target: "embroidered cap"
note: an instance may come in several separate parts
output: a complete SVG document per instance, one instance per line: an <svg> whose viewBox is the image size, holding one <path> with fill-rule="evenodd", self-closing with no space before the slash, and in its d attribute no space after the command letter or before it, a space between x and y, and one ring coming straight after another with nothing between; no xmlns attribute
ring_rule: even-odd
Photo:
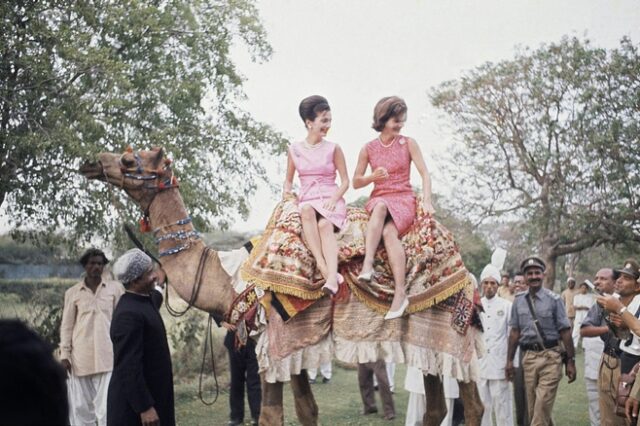
<svg viewBox="0 0 640 426"><path fill-rule="evenodd" d="M535 256L530 256L523 261L520 266L521 270L524 274L527 268L534 267L540 268L544 272L546 269L546 265L544 261L540 258Z"/></svg>
<svg viewBox="0 0 640 426"><path fill-rule="evenodd" d="M152 259L140 249L134 248L124 253L121 257L117 259L114 265L113 270L116 279L124 284L131 283L140 277L152 267Z"/></svg>

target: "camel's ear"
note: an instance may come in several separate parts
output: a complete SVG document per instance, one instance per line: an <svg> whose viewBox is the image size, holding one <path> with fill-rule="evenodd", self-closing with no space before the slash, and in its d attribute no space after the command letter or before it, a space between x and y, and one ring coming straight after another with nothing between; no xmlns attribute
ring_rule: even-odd
<svg viewBox="0 0 640 426"><path fill-rule="evenodd" d="M153 161L153 165L154 167L158 167L161 163L163 158L164 158L164 149L160 147L155 147L151 150L153 151L157 151L152 161Z"/></svg>

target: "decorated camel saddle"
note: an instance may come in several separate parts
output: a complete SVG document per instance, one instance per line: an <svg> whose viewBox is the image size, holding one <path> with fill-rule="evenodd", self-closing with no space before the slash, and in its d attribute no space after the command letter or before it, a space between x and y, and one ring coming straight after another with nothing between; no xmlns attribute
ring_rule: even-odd
<svg viewBox="0 0 640 426"><path fill-rule="evenodd" d="M273 292L279 310L286 320L308 307L323 296L322 287L324 280L317 269L315 260L303 241L301 221L295 196L289 195L277 205L264 232L241 269L241 275L244 280L264 290ZM434 306L455 312L451 326L464 335L472 319L474 311L473 296L468 298L465 291L470 285L469 277L452 234L432 217L423 211L421 198L417 198L417 218L402 240L407 260L406 286L410 302L406 312L410 314ZM376 312L383 314L387 312L394 294L393 277L384 247L380 245L375 257L373 280L366 282L357 280L365 248L365 237L368 215L362 207L348 207L346 225L338 235L339 271L345 279L344 285L363 303Z"/></svg>
<svg viewBox="0 0 640 426"><path fill-rule="evenodd" d="M393 278L384 247L380 244L375 257L373 279L369 282L358 281L364 254L366 228L369 216L363 208L347 207L347 224L338 235L339 271L345 279L336 296L329 298L321 291L324 280L317 269L314 258L304 243L299 212L295 196L288 196L276 205L264 233L257 239L249 256L240 268L241 278L249 285L245 294L232 309L230 321L244 325L244 320L253 321L254 317L246 318L241 310L261 302L267 310L272 309L268 330L261 339L271 337L279 343L263 353L261 361L269 370L288 372L290 366L273 367L302 349L298 362L303 365L305 356L325 360L333 350L338 358L346 362L367 362L382 357L393 362L405 362L408 353L423 367L441 370L442 362L436 360L430 348L425 351L418 349L426 346L447 350L453 359L470 361L475 349L474 344L475 332L468 334L470 325L480 324L476 309L478 298L451 232L423 211L421 198L417 199L417 218L402 239L407 261L406 287L409 300L405 318L398 321L383 321L383 315L388 311L394 292ZM326 325L327 336L332 333L333 345L329 344L331 339L314 340L320 325ZM462 368L452 377L461 377ZM327 318L325 312L333 312L333 317ZM469 379L468 370L461 378ZM276 373L272 378L283 379ZM310 348L319 349L312 354ZM288 328L300 331L292 333ZM254 290L261 296L255 297Z"/></svg>

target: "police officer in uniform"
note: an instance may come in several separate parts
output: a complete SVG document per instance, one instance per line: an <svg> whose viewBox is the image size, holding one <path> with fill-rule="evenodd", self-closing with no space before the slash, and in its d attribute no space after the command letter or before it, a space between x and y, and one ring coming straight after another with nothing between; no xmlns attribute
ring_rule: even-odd
<svg viewBox="0 0 640 426"><path fill-rule="evenodd" d="M552 426L552 410L562 373L562 353L560 339L566 350L566 374L571 384L576 378L575 356L571 333L571 326L567 317L564 305L559 295L543 287L546 265L539 257L529 257L522 262L521 267L529 290L517 295L512 306L506 369L507 379L512 380L515 372L513 362L517 346L524 352L523 361L530 426ZM534 317L538 319L539 329L534 322Z"/></svg>

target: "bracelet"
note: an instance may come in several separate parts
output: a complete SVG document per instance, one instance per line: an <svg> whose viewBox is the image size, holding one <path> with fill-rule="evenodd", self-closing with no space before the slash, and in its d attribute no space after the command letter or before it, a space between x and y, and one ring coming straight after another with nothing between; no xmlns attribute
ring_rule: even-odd
<svg viewBox="0 0 640 426"><path fill-rule="evenodd" d="M627 306L623 306L618 312L619 315L622 315L626 310L627 312Z"/></svg>

